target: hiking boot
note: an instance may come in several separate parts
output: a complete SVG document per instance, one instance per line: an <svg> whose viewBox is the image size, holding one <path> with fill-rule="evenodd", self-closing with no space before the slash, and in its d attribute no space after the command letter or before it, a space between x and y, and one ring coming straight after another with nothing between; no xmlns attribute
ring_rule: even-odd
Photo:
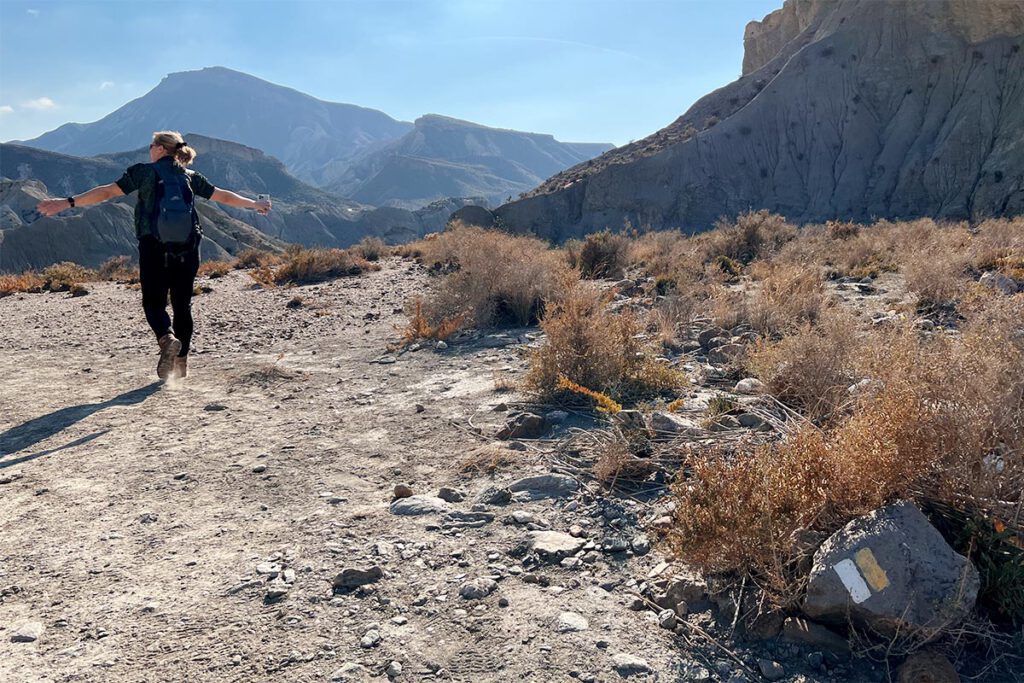
<svg viewBox="0 0 1024 683"><path fill-rule="evenodd" d="M175 378L180 379L186 378L188 373L187 362L187 356L177 356L174 360L174 369L173 369Z"/></svg>
<svg viewBox="0 0 1024 683"><path fill-rule="evenodd" d="M160 357L157 366L157 375L162 380L166 380L170 374L174 366L175 359L178 355L181 349L181 342L173 334L169 333L159 338L158 342L160 349Z"/></svg>

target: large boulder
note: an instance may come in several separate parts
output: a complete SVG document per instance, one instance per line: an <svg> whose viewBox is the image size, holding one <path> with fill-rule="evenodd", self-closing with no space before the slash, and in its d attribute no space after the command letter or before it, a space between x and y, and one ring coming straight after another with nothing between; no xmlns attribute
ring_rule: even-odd
<svg viewBox="0 0 1024 683"><path fill-rule="evenodd" d="M979 588L979 575L969 560L954 551L916 506L909 502L899 502L855 519L825 541L815 554L803 608L809 616L823 621L842 622L852 619L854 623L886 636L907 635L923 640L929 640L960 620L973 608Z"/></svg>

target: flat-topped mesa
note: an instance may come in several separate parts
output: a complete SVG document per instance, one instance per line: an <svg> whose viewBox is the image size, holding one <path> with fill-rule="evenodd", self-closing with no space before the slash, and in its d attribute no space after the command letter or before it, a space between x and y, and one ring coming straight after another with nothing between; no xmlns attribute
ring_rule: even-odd
<svg viewBox="0 0 1024 683"><path fill-rule="evenodd" d="M1024 1L1010 0L787 0L783 8L746 27L743 76L703 97L674 122L651 135L555 175L521 199L498 208L495 213L508 226L559 240L625 224L698 231L745 210L765 208L801 224L836 219L859 221L929 217L953 220L973 220L1024 213L1024 161L1019 141L1024 138Z"/></svg>

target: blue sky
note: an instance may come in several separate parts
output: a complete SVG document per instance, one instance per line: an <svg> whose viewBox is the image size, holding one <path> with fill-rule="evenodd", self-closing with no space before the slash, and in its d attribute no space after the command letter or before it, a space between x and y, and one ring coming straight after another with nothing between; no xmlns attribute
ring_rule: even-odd
<svg viewBox="0 0 1024 683"><path fill-rule="evenodd" d="M157 0L1 0L0 5L0 140L27 139L70 121L91 123L151 89L168 73L219 64L329 100L368 106L409 122L424 113L438 113L491 126L554 134L559 140L622 143L645 136L672 121L700 96L735 79L741 71L743 31L746 23L782 6L782 0L295 0Z"/></svg>

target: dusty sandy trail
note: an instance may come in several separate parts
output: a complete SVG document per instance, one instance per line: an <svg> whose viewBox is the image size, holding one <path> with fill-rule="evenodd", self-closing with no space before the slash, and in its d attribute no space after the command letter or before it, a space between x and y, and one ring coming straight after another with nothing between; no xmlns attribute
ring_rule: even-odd
<svg viewBox="0 0 1024 683"><path fill-rule="evenodd" d="M0 681L324 681L348 665L350 680L388 679L384 672L393 660L404 667L398 680L571 680L618 680L609 656L619 651L643 656L661 675L641 674L631 680L676 680L680 657L671 634L651 627L648 614L627 611L627 590L604 591L598 584L646 571L656 557L636 558L629 570L611 561L574 574L554 566L547 589L503 571L517 562L506 554L527 532L501 520L511 509L495 509L496 520L476 528L437 529L437 516L397 517L387 509L396 482L433 494L440 485L459 484L472 496L491 482L462 478L454 466L480 442L448 422L477 414L476 423L491 429L501 418L487 409L507 397L494 394L493 371L520 371L524 361L503 341L406 354L390 365L376 363L403 317L396 312L425 279L407 264L394 261L369 276L288 290L252 290L244 272L209 282L215 290L196 299L198 328L192 376L180 388L153 384L154 347L137 302L138 291L101 283L83 298L43 293L0 299L0 560ZM331 580L343 567L381 565L386 577L364 594L332 595ZM265 603L267 577L256 574L257 564L270 561L295 572L287 596ZM460 599L458 586L471 577L494 574L501 588L481 603ZM560 531L570 524L550 500L517 506L543 515ZM588 629L563 634L551 625L568 608L586 616ZM12 633L31 620L46 627L36 643L11 643ZM375 625L382 642L367 649L359 641ZM515 478L540 467L526 454ZM285 306L297 294L305 301L299 309Z"/></svg>

